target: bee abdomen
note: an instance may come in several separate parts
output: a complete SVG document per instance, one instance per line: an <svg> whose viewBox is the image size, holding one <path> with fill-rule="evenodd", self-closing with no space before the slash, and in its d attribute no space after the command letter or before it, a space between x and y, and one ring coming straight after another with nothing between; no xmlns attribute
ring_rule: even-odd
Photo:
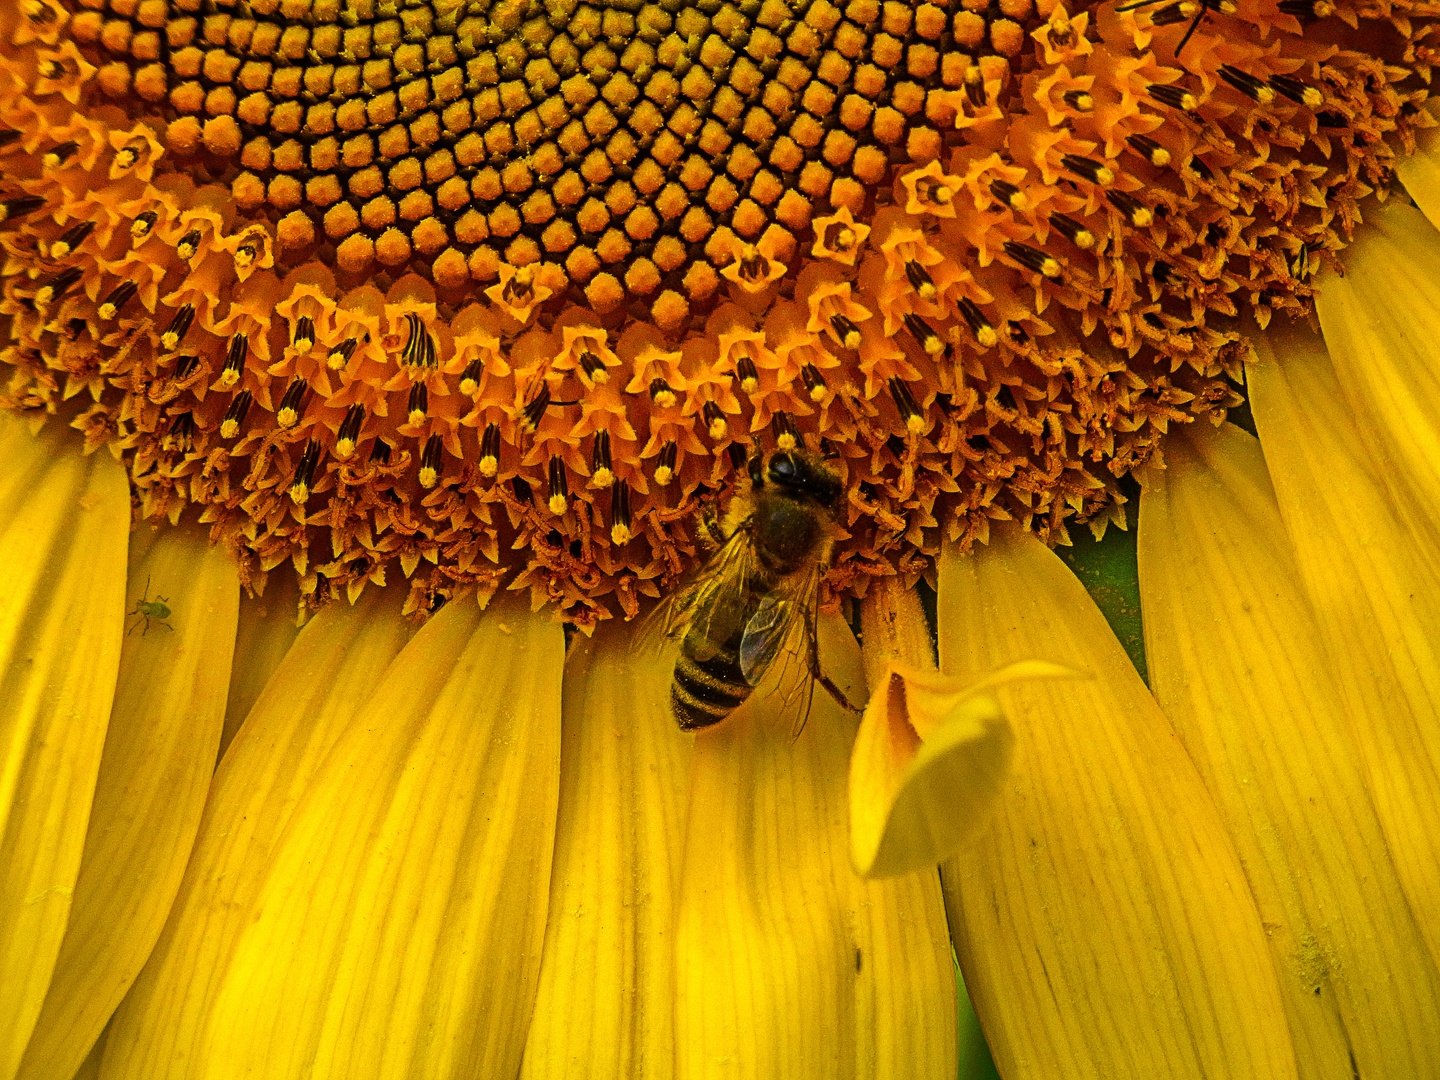
<svg viewBox="0 0 1440 1080"><path fill-rule="evenodd" d="M690 730L715 724L724 719L747 699L753 689L745 682L734 653L697 661L683 654L677 658L671 689L672 711L682 729Z"/></svg>

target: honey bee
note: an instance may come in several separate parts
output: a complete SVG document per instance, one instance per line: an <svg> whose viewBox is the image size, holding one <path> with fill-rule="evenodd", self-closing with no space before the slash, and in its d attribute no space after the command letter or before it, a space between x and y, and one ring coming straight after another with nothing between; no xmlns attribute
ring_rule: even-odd
<svg viewBox="0 0 1440 1080"><path fill-rule="evenodd" d="M781 653L803 656L808 676L804 684L806 714L817 681L845 708L856 711L820 668L816 630L820 582L831 556L841 489L840 479L818 458L803 450L788 450L750 458L749 489L733 500L723 529L713 520L707 524L718 547L705 565L658 610L667 638L683 637L671 684L671 710L681 729L692 730L720 723L744 702Z"/></svg>

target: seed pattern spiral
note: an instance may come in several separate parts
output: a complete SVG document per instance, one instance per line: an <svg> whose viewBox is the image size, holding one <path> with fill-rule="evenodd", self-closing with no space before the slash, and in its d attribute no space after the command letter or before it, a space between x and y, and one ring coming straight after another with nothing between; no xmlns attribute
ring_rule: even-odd
<svg viewBox="0 0 1440 1080"><path fill-rule="evenodd" d="M694 562L696 509L726 494L751 454L804 443L833 457L847 490L829 595L861 594L874 575L921 575L943 541L983 542L991 521L1016 518L1053 543L1073 525L1123 521L1127 474L1157 459L1171 425L1219 420L1238 403L1246 334L1275 315L1309 316L1312 270L1350 239L1364 197L1389 185L1389 163L1425 125L1435 17L1423 2L1196 0L1068 8L1054 0L645 2L313 0L3 0L0 27L16 45L0 63L0 316L7 320L5 408L65 420L127 461L141 518L195 516L236 552L252 589L289 562L311 607L403 573L417 614L460 592L527 589L581 627L636 612Z"/></svg>

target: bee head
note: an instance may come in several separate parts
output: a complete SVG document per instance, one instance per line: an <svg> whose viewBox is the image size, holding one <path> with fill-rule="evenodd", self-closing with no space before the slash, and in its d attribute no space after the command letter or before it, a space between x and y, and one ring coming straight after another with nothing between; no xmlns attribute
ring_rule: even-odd
<svg viewBox="0 0 1440 1080"><path fill-rule="evenodd" d="M789 497L812 501L828 509L834 509L841 493L840 479L818 460L800 451L780 451L771 455L768 460L757 454L749 460L749 473L755 489L762 489L767 481L779 488Z"/></svg>

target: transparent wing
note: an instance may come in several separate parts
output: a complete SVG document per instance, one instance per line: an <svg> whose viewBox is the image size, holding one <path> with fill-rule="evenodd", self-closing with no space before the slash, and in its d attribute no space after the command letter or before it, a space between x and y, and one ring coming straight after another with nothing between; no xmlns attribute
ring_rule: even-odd
<svg viewBox="0 0 1440 1080"><path fill-rule="evenodd" d="M793 602L775 592L765 596L755 613L746 624L739 651L741 671L749 685L754 686L761 680L779 652L788 633L795 606Z"/></svg>
<svg viewBox="0 0 1440 1080"><path fill-rule="evenodd" d="M715 552L707 562L695 570L661 601L647 619L640 639L662 647L667 642L684 636L697 621L706 619L711 612L724 609L725 605L716 603L723 593L739 589L747 577L754 554L748 518L735 531Z"/></svg>
<svg viewBox="0 0 1440 1080"><path fill-rule="evenodd" d="M777 675L774 692L782 695L780 715L795 717L793 729L797 736L808 718L817 677L820 672L816 626L822 569L818 564L804 574L782 583L778 589L767 596L747 626L741 649L742 672L753 686L773 670ZM747 669L745 655L747 643L763 665Z"/></svg>

